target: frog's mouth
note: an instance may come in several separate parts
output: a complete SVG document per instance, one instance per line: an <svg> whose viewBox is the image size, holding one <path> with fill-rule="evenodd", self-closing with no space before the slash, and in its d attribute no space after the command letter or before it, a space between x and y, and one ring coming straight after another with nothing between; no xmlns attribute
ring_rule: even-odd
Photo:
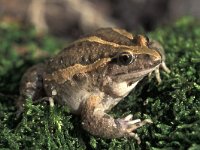
<svg viewBox="0 0 200 150"><path fill-rule="evenodd" d="M160 64L156 66L155 67L139 71L131 72L133 73L124 74L120 74L116 75L113 79L117 82L125 81L131 84L132 83L133 83L140 80L147 75L153 71L157 68L158 68Z"/></svg>

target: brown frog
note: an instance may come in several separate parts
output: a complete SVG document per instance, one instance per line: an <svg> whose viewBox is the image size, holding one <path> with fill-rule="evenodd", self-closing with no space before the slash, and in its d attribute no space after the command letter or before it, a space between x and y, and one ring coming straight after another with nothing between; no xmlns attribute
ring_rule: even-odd
<svg viewBox="0 0 200 150"><path fill-rule="evenodd" d="M140 80L145 76L154 71L159 82L160 82L159 71L159 67L162 66L168 73L169 71L164 62L165 59L162 47L155 41L150 41L147 37L140 35L133 35L122 29L110 28L104 28L98 30L79 39L71 44L54 57L50 59L45 63L36 65L29 69L24 75L21 82L20 93L21 95L18 101L18 106L22 107L26 98L30 98L34 101L45 97L55 101L62 105L68 105L72 112L81 116L83 128L92 134L100 137L109 138L116 138L133 136L139 141L139 137L133 131L142 126L152 121L148 119L141 121L140 119L132 120L132 116L131 114L124 118L115 119L106 113L131 92Z"/></svg>

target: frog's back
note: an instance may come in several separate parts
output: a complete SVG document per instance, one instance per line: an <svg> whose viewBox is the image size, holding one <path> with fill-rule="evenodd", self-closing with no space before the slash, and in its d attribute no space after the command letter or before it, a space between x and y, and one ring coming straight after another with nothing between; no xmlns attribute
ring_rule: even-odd
<svg viewBox="0 0 200 150"><path fill-rule="evenodd" d="M90 37L94 36L98 37L103 40L114 43L121 45L125 45L128 46L133 45L132 39L133 41L133 35L125 30L124 29L112 28L102 28L97 30L96 31L85 36L86 37Z"/></svg>
<svg viewBox="0 0 200 150"><path fill-rule="evenodd" d="M100 58L104 58L109 57L113 53L111 52L119 51L119 46L124 45L128 46L130 45L134 45L133 40L132 42L133 36L133 35L122 29L110 28L102 28L84 36L74 42L67 47L63 50L55 57L47 61L47 72L51 72L58 69L61 69L77 64L87 65L92 63Z"/></svg>

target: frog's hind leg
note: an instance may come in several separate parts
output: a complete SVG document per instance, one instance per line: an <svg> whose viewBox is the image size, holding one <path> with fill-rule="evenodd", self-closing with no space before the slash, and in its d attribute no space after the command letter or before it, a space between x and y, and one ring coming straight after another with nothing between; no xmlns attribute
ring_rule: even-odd
<svg viewBox="0 0 200 150"><path fill-rule="evenodd" d="M34 101L45 96L45 91L43 85L43 75L45 68L44 64L40 64L36 65L27 70L27 71L23 76L20 85L20 96L16 102L16 105L18 110L17 114L21 114L22 111L23 113L23 106L25 102L26 99L29 98L33 100Z"/></svg>

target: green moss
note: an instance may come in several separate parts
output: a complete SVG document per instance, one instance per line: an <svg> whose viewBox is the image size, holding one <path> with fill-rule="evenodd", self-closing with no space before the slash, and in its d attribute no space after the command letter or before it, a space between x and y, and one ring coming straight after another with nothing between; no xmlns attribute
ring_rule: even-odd
<svg viewBox="0 0 200 150"><path fill-rule="evenodd" d="M47 103L42 103L34 106L29 99L26 105L24 115L16 120L15 113L14 101L8 97L3 95L0 96L0 148L3 149L111 149L151 149L155 150L162 149L188 149L193 150L200 149L200 55L200 33L199 22L190 18L184 18L169 27L160 28L149 34L149 36L160 41L164 47L166 52L167 64L171 70L171 74L161 73L162 80L162 84L158 86L154 77L144 79L131 94L110 113L115 116L125 116L130 113L134 114L134 118L150 118L155 122L151 125L145 126L137 130L137 132L141 138L142 142L139 146L133 138L128 139L126 138L107 140L91 136L80 127L81 122L79 117L70 114L67 107L61 106L50 107ZM5 94L14 95L18 94L19 81L25 70L32 65L43 60L47 56L45 52L56 53L64 45L63 41L54 38L50 36L36 36L35 32L32 28L0 23L0 92ZM24 50L25 54L21 55Z"/></svg>

